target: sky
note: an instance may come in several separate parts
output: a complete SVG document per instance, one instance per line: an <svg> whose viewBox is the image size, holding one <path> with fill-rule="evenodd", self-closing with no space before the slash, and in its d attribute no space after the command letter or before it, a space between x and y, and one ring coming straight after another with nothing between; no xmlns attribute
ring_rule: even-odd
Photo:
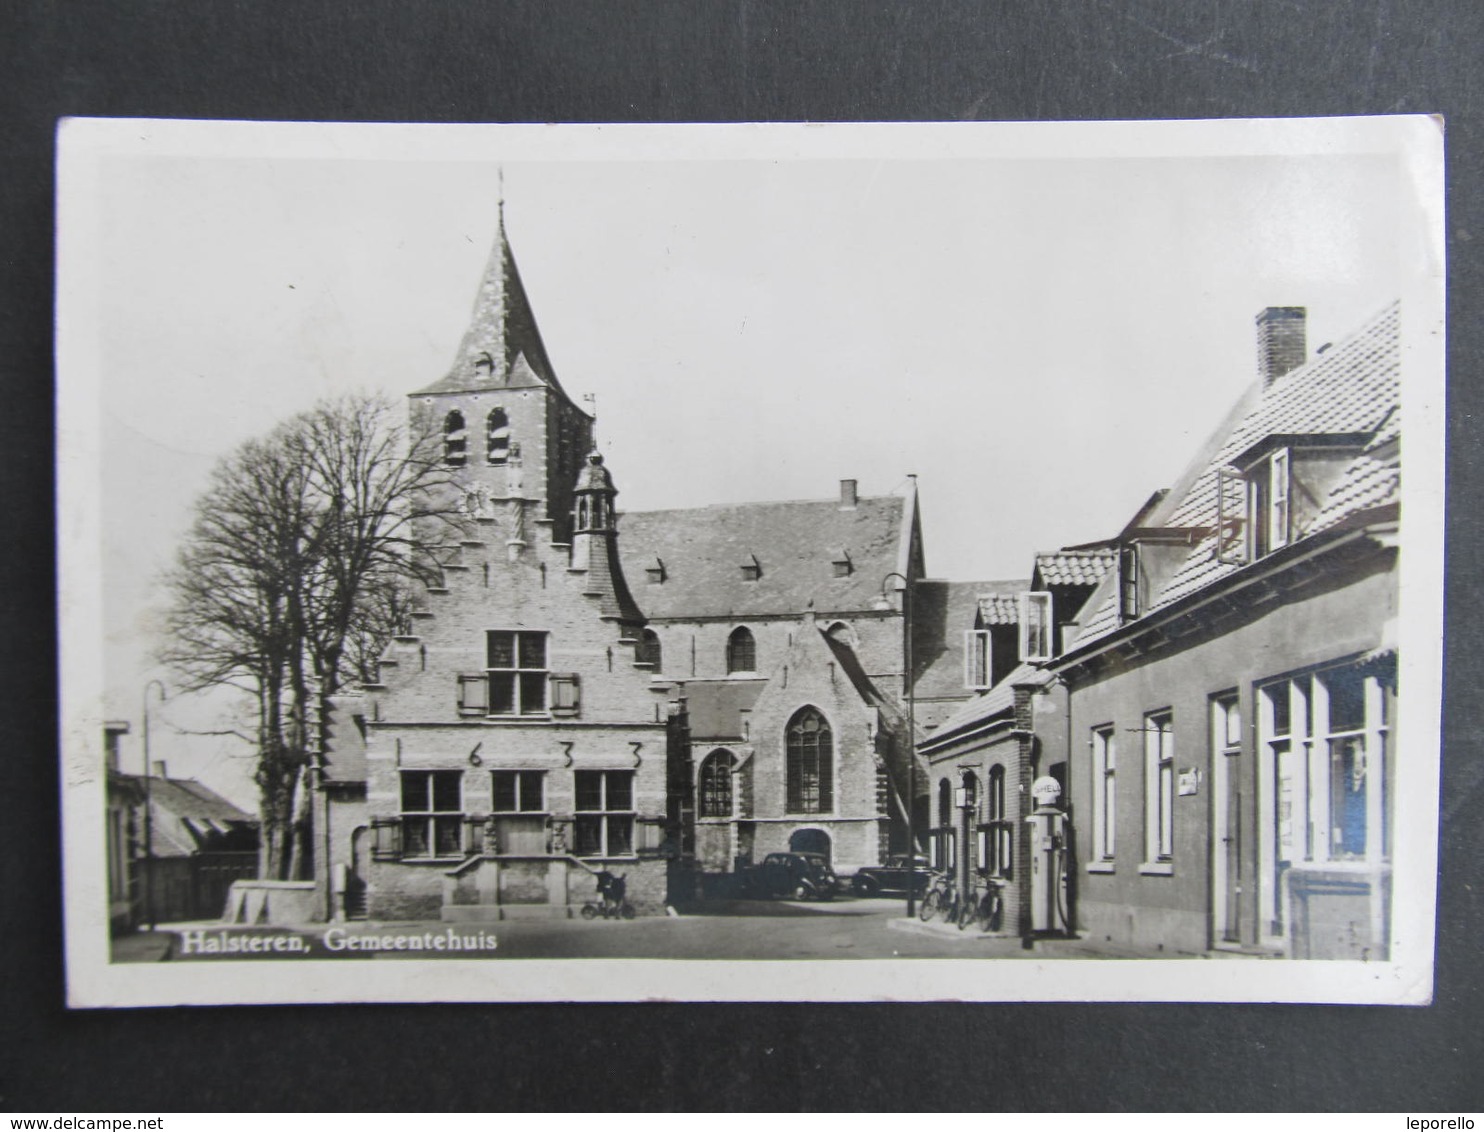
<svg viewBox="0 0 1484 1132"><path fill-rule="evenodd" d="M1126 147L1086 133L1029 144L981 126L838 136L829 128L781 143L728 131L663 135L578 130L558 138L487 127L463 145L425 145L405 127L388 142L338 145L333 126L283 144L250 130L222 145L223 130L198 122L199 133L148 130L91 156L90 177L72 179L93 231L81 264L62 256L62 304L90 326L97 390L106 714L138 723L143 686L150 679L160 617L159 573L170 563L210 468L233 448L321 398L354 389L400 397L440 377L453 359L492 243L503 193L506 229L550 357L570 396L596 396L599 440L627 511L835 495L839 478L857 478L863 495L897 492L917 474L929 574L958 581L1028 577L1033 553L1113 535L1153 491L1170 483L1255 374L1254 314L1269 304L1308 307L1310 349L1345 336L1431 269L1418 249L1415 192L1393 148L1229 145L1174 128ZM175 697L156 710L155 756L250 805L248 752L233 740L179 734L213 728L222 704ZM69 278L92 285L69 309Z"/></svg>

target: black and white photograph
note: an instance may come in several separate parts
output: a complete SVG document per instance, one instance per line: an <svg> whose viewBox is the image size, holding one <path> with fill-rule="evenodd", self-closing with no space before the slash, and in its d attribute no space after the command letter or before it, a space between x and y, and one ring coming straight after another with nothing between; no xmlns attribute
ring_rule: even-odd
<svg viewBox="0 0 1484 1132"><path fill-rule="evenodd" d="M67 980L72 1006L433 1001L1197 1001L1421 1004L1433 995L1442 650L1444 399L1442 132L1435 118L1399 117L1033 124L445 126L69 119L58 130L57 465Z"/></svg>

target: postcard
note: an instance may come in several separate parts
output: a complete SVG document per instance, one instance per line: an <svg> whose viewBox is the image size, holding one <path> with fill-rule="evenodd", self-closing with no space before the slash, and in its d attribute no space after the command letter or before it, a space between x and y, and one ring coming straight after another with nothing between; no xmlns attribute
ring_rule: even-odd
<svg viewBox="0 0 1484 1132"><path fill-rule="evenodd" d="M57 461L66 950L74 1007L373 1001L1053 1000L1428 1003L1432 992L1440 747L1445 382L1442 121L1395 118L1018 124L404 125L69 119L58 126Z"/></svg>

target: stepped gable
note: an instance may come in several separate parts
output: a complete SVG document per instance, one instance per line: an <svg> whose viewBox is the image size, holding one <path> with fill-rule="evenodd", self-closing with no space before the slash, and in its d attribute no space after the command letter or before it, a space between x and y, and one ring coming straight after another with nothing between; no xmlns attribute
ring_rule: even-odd
<svg viewBox="0 0 1484 1132"><path fill-rule="evenodd" d="M1294 540L1301 541L1374 507L1397 503L1399 495L1400 304L1392 302L1359 330L1310 361L1246 393L1239 406L1252 405L1225 434L1214 454L1203 453L1148 521L1149 526L1214 529L1217 522L1218 470L1262 438L1276 434L1375 433L1364 451L1352 461L1330 492L1316 522ZM1214 534L1203 537L1156 595L1151 596L1146 616L1244 567L1216 559ZM1109 575L1090 601L1095 610L1074 643L1074 648L1088 643L1118 628L1117 595Z"/></svg>
<svg viewBox="0 0 1484 1132"><path fill-rule="evenodd" d="M818 613L874 608L887 573L899 570L906 499L893 496L860 498L853 507L843 509L837 500L726 504L690 509L623 513L619 519L619 545L624 572L636 580L639 604L651 619L796 615L812 602ZM656 563L662 566L663 580L653 585L641 581ZM848 573L836 577L835 561L842 549L848 556ZM743 567L756 564L756 579L749 578Z"/></svg>

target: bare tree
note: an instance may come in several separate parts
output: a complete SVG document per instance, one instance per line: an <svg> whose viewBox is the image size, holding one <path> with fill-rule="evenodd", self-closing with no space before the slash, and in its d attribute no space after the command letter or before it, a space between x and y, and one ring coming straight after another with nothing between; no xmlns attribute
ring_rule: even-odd
<svg viewBox="0 0 1484 1132"><path fill-rule="evenodd" d="M171 597L170 636L162 657L182 675L189 689L229 686L251 693L258 705L256 780L259 788L262 846L259 875L274 879L298 878L306 871L308 788L321 737L311 732L322 702L349 681L374 678L375 659L406 618L415 585L440 576L440 533L460 529L457 500L434 438L402 429L390 402L380 398L348 397L321 404L234 451L216 467L166 583Z"/></svg>

